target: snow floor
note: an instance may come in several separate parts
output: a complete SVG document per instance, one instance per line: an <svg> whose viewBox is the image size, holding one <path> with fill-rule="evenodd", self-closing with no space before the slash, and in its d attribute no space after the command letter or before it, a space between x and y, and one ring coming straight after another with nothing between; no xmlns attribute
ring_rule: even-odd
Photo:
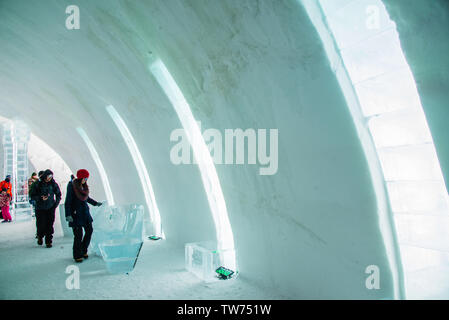
<svg viewBox="0 0 449 320"><path fill-rule="evenodd" d="M101 257L92 254L83 263L77 264L72 260L72 237L62 237L62 230L58 218L55 224L55 236L52 249L37 245L35 237L35 219L23 222L0 223L0 299L117 299L184 299L188 300L215 299L231 300L248 299L286 299L286 297L270 294L268 290L252 285L241 276L231 280L206 283L185 270L184 263L184 248L171 246L167 241L146 241L142 249L134 271L127 275L113 275L108 273L104 262ZM70 290L66 288L66 279L71 275L66 272L66 268L71 265L77 265L80 270L80 289Z"/></svg>

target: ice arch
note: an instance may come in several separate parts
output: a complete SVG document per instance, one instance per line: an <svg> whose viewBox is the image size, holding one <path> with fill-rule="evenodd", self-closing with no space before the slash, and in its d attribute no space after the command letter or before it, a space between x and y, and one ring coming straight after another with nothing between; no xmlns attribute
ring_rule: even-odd
<svg viewBox="0 0 449 320"><path fill-rule="evenodd" d="M135 166L138 173L141 184L144 191L145 198L151 219L153 233L147 232L158 237L162 237L163 233L161 223L161 219L154 192L150 179L149 174L140 152L132 135L124 121L112 105L108 105L106 109L109 114L116 125L126 143L133 160Z"/></svg>
<svg viewBox="0 0 449 320"><path fill-rule="evenodd" d="M149 67L150 70L157 80L175 109L178 116L184 128L186 134L193 149L194 156L197 161L201 174L202 179L215 225L218 249L225 252L222 258L224 266L232 270L236 271L236 262L233 232L231 226L229 219L225 201L218 176L209 150L204 140L199 127L194 118L190 107L178 86L163 62L158 58L153 61Z"/></svg>
<svg viewBox="0 0 449 320"><path fill-rule="evenodd" d="M73 172L59 154L41 139L32 133L30 138L29 145L29 159L35 168L44 170L50 168L54 173L54 177L60 186L62 192L65 194L66 188L71 176ZM63 196L62 203L65 201Z"/></svg>
<svg viewBox="0 0 449 320"><path fill-rule="evenodd" d="M33 167L38 171L42 170L51 169L54 174L54 178L60 187L62 194L61 204L65 202L65 197L64 197L68 182L70 181L70 176L72 175L72 171L62 157L50 146L44 141L32 132L30 134L30 139L28 145L28 158ZM61 223L65 223L65 221L61 221L58 210L55 219L56 224L55 233L61 235L62 233L62 227ZM0 116L0 125L3 125L4 122L11 121L10 119Z"/></svg>
<svg viewBox="0 0 449 320"><path fill-rule="evenodd" d="M66 192L65 191L67 184L70 180L70 178L72 171L61 156L52 148L40 138L31 131L30 140L28 146L28 158L31 163L36 170L44 170L49 168L53 171L55 180L57 181L60 186L62 192ZM11 121L10 119L0 116L0 124L1 126L4 122ZM64 200L64 196L62 197L62 204Z"/></svg>
<svg viewBox="0 0 449 320"><path fill-rule="evenodd" d="M305 1L309 11L321 33L322 40L327 43L327 53L349 102L357 110L353 111L356 118L362 116L372 138L382 170L394 219L395 228L391 225L381 226L385 233L397 232L400 255L404 271L406 296L413 299L443 296L449 289L441 279L448 271L449 266L447 262L449 221L449 209L446 188L433 141L420 101L415 82L409 66L403 54L395 24L391 20L381 0L341 1L318 0L319 6L312 9L317 2ZM402 270L397 258L391 255L389 260L398 271L398 277L402 277ZM429 286L423 284L432 279L434 284ZM320 24L320 19L324 19L324 24Z"/></svg>
<svg viewBox="0 0 449 320"><path fill-rule="evenodd" d="M83 128L79 127L78 126L77 130L80 135L85 142L90 152L92 157L95 162L101 177L101 178L105 192L108 205L114 206L115 203L107 174L105 170L102 162L95 147L92 142Z"/></svg>

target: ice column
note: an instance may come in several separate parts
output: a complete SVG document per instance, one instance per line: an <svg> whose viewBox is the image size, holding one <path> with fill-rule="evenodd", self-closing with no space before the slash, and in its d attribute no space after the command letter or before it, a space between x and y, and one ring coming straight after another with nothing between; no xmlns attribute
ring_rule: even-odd
<svg viewBox="0 0 449 320"><path fill-rule="evenodd" d="M11 207L11 212L13 220L27 220L31 218L32 210L28 196L28 177L29 173L28 162L28 144L30 137L30 131L27 125L23 121L15 120L4 124L3 136L4 156L4 176L11 175L12 193L14 203Z"/></svg>

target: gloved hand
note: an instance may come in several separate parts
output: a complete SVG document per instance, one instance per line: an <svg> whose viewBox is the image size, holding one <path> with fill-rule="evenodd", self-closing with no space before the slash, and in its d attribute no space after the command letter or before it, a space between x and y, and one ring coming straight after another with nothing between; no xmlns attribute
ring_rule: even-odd
<svg viewBox="0 0 449 320"><path fill-rule="evenodd" d="M96 206L98 206L98 207L102 205L104 203L100 202L97 202Z"/></svg>
<svg viewBox="0 0 449 320"><path fill-rule="evenodd" d="M66 221L70 223L71 222L73 222L73 217L71 216L66 216Z"/></svg>

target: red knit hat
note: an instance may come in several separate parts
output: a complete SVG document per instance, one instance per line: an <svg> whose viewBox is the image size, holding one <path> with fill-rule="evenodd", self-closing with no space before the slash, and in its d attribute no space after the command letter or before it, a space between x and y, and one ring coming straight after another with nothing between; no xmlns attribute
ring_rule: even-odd
<svg viewBox="0 0 449 320"><path fill-rule="evenodd" d="M81 169L77 171L77 178L79 179L88 178L89 176L89 172L85 169Z"/></svg>

